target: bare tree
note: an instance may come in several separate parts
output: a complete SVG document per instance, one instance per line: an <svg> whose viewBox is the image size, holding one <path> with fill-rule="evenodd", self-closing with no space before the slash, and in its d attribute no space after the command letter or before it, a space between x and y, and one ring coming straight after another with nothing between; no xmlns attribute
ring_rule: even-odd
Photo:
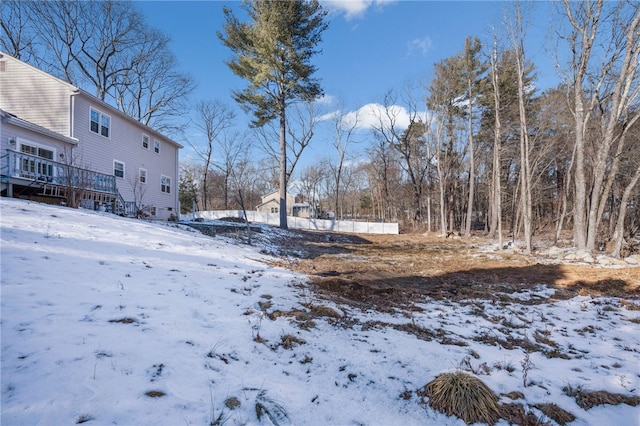
<svg viewBox="0 0 640 426"><path fill-rule="evenodd" d="M63 188L67 205L72 208L79 208L85 199L86 194L91 191L94 181L94 173L89 171L84 162L81 151L77 151L69 147L64 149L63 156L63 163L61 167L62 175L58 177ZM115 181L113 181L113 187L106 186L100 190L115 191Z"/></svg>
<svg viewBox="0 0 640 426"><path fill-rule="evenodd" d="M480 90L479 86L487 67L480 57L482 46L478 38L466 37L464 50L459 59L461 64L460 70L463 83L465 87L463 103L466 103L467 129L467 135L469 155L469 185L465 232L468 238L471 234L471 226L473 218L473 213L475 194L476 165L474 134L474 107L477 102L476 97Z"/></svg>
<svg viewBox="0 0 640 426"><path fill-rule="evenodd" d="M82 2L55 0L47 2L32 2L31 12L40 25L40 36L55 55L64 72L65 79L73 84L94 88L94 95L104 101L123 73L131 69L144 42L140 37L146 27L142 15L128 2L120 2L109 0L98 2Z"/></svg>
<svg viewBox="0 0 640 426"><path fill-rule="evenodd" d="M434 110L432 116L432 123L430 127L431 133L431 139L433 146L433 150L436 154L435 158L437 175L438 179L440 220L441 230L442 236L446 236L448 231L447 213L446 204L446 191L449 174L446 166L449 162L447 157L451 151L444 149L446 136L445 131L446 123L446 115L442 113L442 110Z"/></svg>
<svg viewBox="0 0 640 426"><path fill-rule="evenodd" d="M124 72L118 83L114 87L113 96L119 109L131 117L158 131L171 133L180 131L186 123L177 124L188 108L186 104L187 96L194 90L196 86L192 78L188 75L179 71L177 60L174 54L168 48L169 38L157 30L150 28L144 33L145 43L141 48L144 52L132 66Z"/></svg>
<svg viewBox="0 0 640 426"><path fill-rule="evenodd" d="M531 253L532 249L532 228L533 224L532 209L532 176L530 160L530 152L531 146L529 138L529 132L526 101L526 89L525 85L526 63L524 46L525 30L524 18L519 4L517 2L513 14L510 20L509 33L514 53L517 75L519 123L520 137L520 193L521 198L520 209L522 214L524 229L525 253Z"/></svg>
<svg viewBox="0 0 640 426"><path fill-rule="evenodd" d="M640 180L640 164L636 164L635 173L631 175L631 178L625 187L620 202L620 209L612 237L613 246L612 248L611 255L615 257L620 257L625 233L625 222L632 192Z"/></svg>
<svg viewBox="0 0 640 426"><path fill-rule="evenodd" d="M162 32L149 26L134 2L113 0L95 1L78 1L53 0L43 1L18 2L7 7L12 11L12 27L6 30L2 40L23 45L22 49L32 49L34 53L25 60L93 94L100 99L111 103L127 114L145 124L162 131L174 130L180 127L175 120L185 109L184 100L196 86L190 76L178 71L175 58L169 49L169 37ZM23 26L20 19L25 12L29 18Z"/></svg>
<svg viewBox="0 0 640 426"><path fill-rule="evenodd" d="M20 60L28 62L34 57L34 45L36 42L36 35L35 30L31 24L28 2L20 0L3 0L0 4L0 31L0 49L10 55Z"/></svg>
<svg viewBox="0 0 640 426"><path fill-rule="evenodd" d="M230 194L232 178L236 184L240 179L236 176L236 169L238 165L245 164L248 160L248 153L251 145L244 136L240 135L238 132L225 129L218 141L218 145L221 154L219 161L214 161L214 166L223 174L223 206L225 210L229 209L229 203L231 199Z"/></svg>
<svg viewBox="0 0 640 426"><path fill-rule="evenodd" d="M492 165L491 190L490 202L491 208L491 220L489 237L494 238L497 232L500 249L503 245L502 224L502 211L501 170L501 144L502 134L501 105L499 55L497 36L494 31L493 48L490 57L490 66L491 86L493 90L494 111L493 136Z"/></svg>
<svg viewBox="0 0 640 426"><path fill-rule="evenodd" d="M359 122L359 111L346 115L342 108L333 115L333 122L335 133L335 137L333 145L337 152L337 160L335 164L331 165L335 181L334 185L335 195L335 201L334 210L337 215L339 208L339 204L341 185L344 176L342 176L345 162L345 158L349 144L352 142L353 133L358 126Z"/></svg>
<svg viewBox="0 0 640 426"><path fill-rule="evenodd" d="M285 174L288 183L302 155L311 142L321 115L316 100L292 104L293 111L287 115L286 124L286 154L287 160ZM280 161L279 143L279 128L273 121L255 129L255 135L265 153L274 163Z"/></svg>
<svg viewBox="0 0 640 426"><path fill-rule="evenodd" d="M459 113L460 99L458 71L458 62L455 57L450 57L435 64L434 78L428 88L429 94L426 100L428 109L434 116L436 149L434 150L440 195L441 225L443 231L446 235L447 230L453 230L456 225L456 209L461 197L457 189L460 183L456 178L460 173L463 158L465 154L458 137L461 126Z"/></svg>
<svg viewBox="0 0 640 426"><path fill-rule="evenodd" d="M264 163L260 161L250 161L250 159L241 157L236 163L231 174L231 180L232 188L229 193L238 194L242 190L242 196L245 204L248 208L252 208L259 204L261 200L261 196L273 190L278 181L277 179L278 175L276 170L275 176L275 180L272 180L271 171L264 168Z"/></svg>
<svg viewBox="0 0 640 426"><path fill-rule="evenodd" d="M640 25L640 5L636 2L626 1L607 3L602 0L591 0L577 3L563 0L566 18L569 24L569 33L565 39L571 53L567 67L563 70L568 86L572 91L570 103L575 120L575 136L576 160L574 214L574 240L577 248L591 250L595 248L600 224L607 200L607 178L613 179L619 164L619 158L614 153L620 151L625 141L624 134L638 118L640 110L632 109L640 93L638 62L640 49L640 39L638 32ZM597 120L599 133L589 142L588 131L593 120Z"/></svg>
<svg viewBox="0 0 640 426"><path fill-rule="evenodd" d="M206 145L202 146L190 142L192 147L202 162L203 166L202 182L201 187L203 195L202 200L204 210L208 210L210 194L210 187L209 177L213 161L214 149L216 145L225 146L226 142L221 139L235 118L235 113L220 101L212 100L207 101L200 101L196 106L196 116L195 127L204 133L206 140Z"/></svg>
<svg viewBox="0 0 640 426"><path fill-rule="evenodd" d="M322 183L326 178L326 171L328 167L326 160L322 160L314 164L310 165L303 169L300 175L301 189L305 197L312 207L312 216L317 218L318 212L318 206L320 198L324 195L322 189Z"/></svg>
<svg viewBox="0 0 640 426"><path fill-rule="evenodd" d="M144 204L144 199L146 194L147 188L146 175L142 176L131 173L128 180L131 187L134 198L136 213L136 217L139 218L146 217L148 214L148 208Z"/></svg>
<svg viewBox="0 0 640 426"><path fill-rule="evenodd" d="M371 192L371 197L377 217L383 220L391 220L397 217L395 205L395 193L398 179L397 154L386 138L376 132L374 135L373 143L368 150L369 160L369 185Z"/></svg>
<svg viewBox="0 0 640 426"><path fill-rule="evenodd" d="M422 219L422 197L423 185L429 163L425 150L425 142L424 137L425 127L419 114L416 99L413 97L411 87L406 87L403 98L403 104L405 104L408 115L408 122L406 128L399 122L402 107L396 104L398 100L391 91L385 95L382 108L378 111L378 115L372 127L379 137L384 139L388 145L398 152L402 160L400 164L410 181L412 192L412 206L414 223Z"/></svg>

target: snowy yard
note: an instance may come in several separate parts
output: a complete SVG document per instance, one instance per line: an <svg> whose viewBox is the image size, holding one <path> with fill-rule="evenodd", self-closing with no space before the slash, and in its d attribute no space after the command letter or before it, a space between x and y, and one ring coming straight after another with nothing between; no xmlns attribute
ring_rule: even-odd
<svg viewBox="0 0 640 426"><path fill-rule="evenodd" d="M544 410L554 404L576 417L572 425L639 425L640 417L640 301L636 298L583 295L553 299L556 289L543 283L511 293L509 304L478 298L439 299L427 297L415 302L411 311L398 308L383 310L343 304L319 296L303 274L274 266L277 260L265 254L279 251L270 241L267 227L251 247L231 238L205 236L185 226L119 218L106 214L1 198L1 425L115 424L120 425L241 425L245 424L320 425L464 425L463 421L431 409L420 390L439 374L458 370L476 375L496 393L503 405L529 413L543 424L558 424Z"/></svg>

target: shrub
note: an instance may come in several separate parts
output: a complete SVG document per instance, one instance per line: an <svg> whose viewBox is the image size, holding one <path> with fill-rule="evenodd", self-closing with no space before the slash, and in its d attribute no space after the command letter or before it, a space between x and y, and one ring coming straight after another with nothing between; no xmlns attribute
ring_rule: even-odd
<svg viewBox="0 0 640 426"><path fill-rule="evenodd" d="M478 378L462 372L440 374L417 393L421 396L428 397L428 405L433 408L448 415L455 415L469 424L480 422L492 425L496 423L500 417L500 409L498 403L498 397Z"/></svg>

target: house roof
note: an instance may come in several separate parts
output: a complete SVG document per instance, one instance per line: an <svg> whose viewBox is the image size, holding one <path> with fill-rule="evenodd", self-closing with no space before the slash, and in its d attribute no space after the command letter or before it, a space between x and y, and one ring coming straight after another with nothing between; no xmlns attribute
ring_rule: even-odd
<svg viewBox="0 0 640 426"><path fill-rule="evenodd" d="M259 208L266 205L270 204L274 204L279 205L279 200L273 199L274 198L270 199L257 205L256 208Z"/></svg>
<svg viewBox="0 0 640 426"><path fill-rule="evenodd" d="M108 109L115 114L129 121L145 128L145 131L165 139L179 148L183 148L183 145L182 145L163 134L144 124L136 120L109 104L92 95L80 88L57 77L29 64L0 51L0 59L9 59L20 62L33 70L50 78L55 80L66 87L73 92L72 96L79 94L90 99L95 102Z"/></svg>
<svg viewBox="0 0 640 426"><path fill-rule="evenodd" d="M165 135L142 123L136 120L109 104L99 99L87 92L82 89L77 88L77 93L74 93L74 95L78 94L85 97L89 98L93 102L100 103L102 107L109 109L111 113L118 115L123 118L137 125L144 127L146 132L162 138L173 144L180 149L184 147L184 146Z"/></svg>
<svg viewBox="0 0 640 426"><path fill-rule="evenodd" d="M69 137L37 125L20 118L13 114L4 110L0 109L0 117L2 121L46 136L69 144L77 145L79 141L75 138Z"/></svg>

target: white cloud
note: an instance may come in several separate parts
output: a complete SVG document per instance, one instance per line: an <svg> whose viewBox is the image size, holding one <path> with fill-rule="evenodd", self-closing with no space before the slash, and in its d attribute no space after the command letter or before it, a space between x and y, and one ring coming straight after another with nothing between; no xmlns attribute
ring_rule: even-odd
<svg viewBox="0 0 640 426"><path fill-rule="evenodd" d="M315 99L316 104L321 105L331 105L335 103L337 99L333 96L325 94L323 94L323 95Z"/></svg>
<svg viewBox="0 0 640 426"><path fill-rule="evenodd" d="M348 123L354 123L357 117L357 129L365 130L369 130L380 126L381 122L386 126L390 125L389 114L394 119L396 128L402 130L408 127L410 120L408 111L403 106L393 105L389 107L389 113L388 115L383 105L376 103L371 103L361 107L358 111L353 111L345 115L344 120Z"/></svg>
<svg viewBox="0 0 640 426"><path fill-rule="evenodd" d="M338 109L321 115L318 117L318 121L322 122L323 121L327 121L334 120L334 119L339 113Z"/></svg>
<svg viewBox="0 0 640 426"><path fill-rule="evenodd" d="M397 105L390 105L388 114L383 105L378 103L369 103L356 110L344 113L342 120L346 128L352 127L356 123L355 130L372 130L376 128L380 128L381 122L384 127L389 126L392 118L397 130L401 131L407 128L410 122L410 114L405 107ZM339 110L334 110L324 114L319 117L319 121L328 121L333 120L342 112ZM426 115L426 111L418 112L419 118L425 121Z"/></svg>
<svg viewBox="0 0 640 426"><path fill-rule="evenodd" d="M411 40L407 43L408 51L407 55L409 56L413 53L417 51L423 54L425 54L431 49L432 45L432 41L429 37L425 37L420 39L419 38Z"/></svg>
<svg viewBox="0 0 640 426"><path fill-rule="evenodd" d="M327 9L335 11L338 13L343 13L347 20L363 17L366 12L372 7L381 8L391 3L398 1L399 0L325 0L321 2L326 5Z"/></svg>

